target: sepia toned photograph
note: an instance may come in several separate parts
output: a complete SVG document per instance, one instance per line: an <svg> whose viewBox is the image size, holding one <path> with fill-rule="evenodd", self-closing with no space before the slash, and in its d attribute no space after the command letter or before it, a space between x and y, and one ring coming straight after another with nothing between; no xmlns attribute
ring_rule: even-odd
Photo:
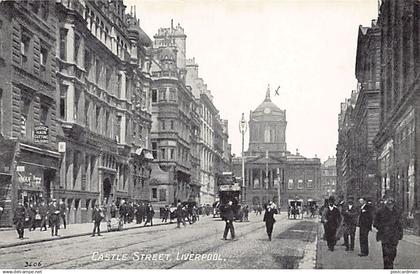
<svg viewBox="0 0 420 274"><path fill-rule="evenodd" d="M298 269L305 272L316 270L381 270L385 273L417 273L420 268L420 133L420 0L11 0L0 0L0 274L34 274L109 269L113 274L129 270L176 269L219 270Z"/></svg>

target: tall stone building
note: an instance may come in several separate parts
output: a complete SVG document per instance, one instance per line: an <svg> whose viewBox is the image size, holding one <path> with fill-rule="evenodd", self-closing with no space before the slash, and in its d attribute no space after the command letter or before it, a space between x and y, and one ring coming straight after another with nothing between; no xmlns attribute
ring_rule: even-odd
<svg viewBox="0 0 420 274"><path fill-rule="evenodd" d="M381 64L380 103L381 107L380 128L377 136L374 141L378 154L380 183L379 192L382 196L387 192L393 193L397 198L398 205L402 210L407 225L415 228L420 234L420 197L419 193L420 163L419 159L420 155L420 84L418 76L420 69L420 35L419 31L420 17L420 2L411 0L398 1L382 0L380 8L378 23L382 34L381 41Z"/></svg>
<svg viewBox="0 0 420 274"><path fill-rule="evenodd" d="M152 90L152 109L153 119L151 136L153 153L156 160L153 165L152 169L151 192L151 201L158 206L185 200L195 201L198 195L198 189L193 186L192 175L192 154L191 149L192 139L191 132L193 119L197 122L197 117L193 117L193 107L195 103L192 91L185 85L185 57L182 53L184 48L179 50L179 46L185 46L185 32L179 24L175 29L172 23L170 28L160 28L154 38L154 62L152 66L153 85ZM199 158L194 153L195 167Z"/></svg>
<svg viewBox="0 0 420 274"><path fill-rule="evenodd" d="M195 99L198 104L200 123L200 141L199 145L200 161L200 182L201 186L200 193L200 203L205 204L210 204L214 203L217 193L217 182L224 171L231 171L231 149L228 141L229 133L228 135L227 121L221 119L219 112L213 101L213 97L203 79L199 76L198 69L199 67L194 58L186 60L186 84L190 86Z"/></svg>
<svg viewBox="0 0 420 274"><path fill-rule="evenodd" d="M10 162L2 165L2 171L7 182L1 192L0 202L5 204L7 218L2 217L3 225L10 225L10 213L18 198L22 198L24 202L35 203L53 198L65 201L69 209L67 216L69 223L91 222L90 214L94 205L124 199L137 200L148 200L150 168L148 164L152 158L149 148L149 138L151 126L150 93L151 82L149 49L152 40L141 29L135 14L125 14L124 1L63 1L8 1L0 3L1 24L0 55L3 61L0 71L1 79L7 79L0 88L5 91L2 98L13 104L2 104L1 130L7 147L16 147Z"/></svg>
<svg viewBox="0 0 420 274"><path fill-rule="evenodd" d="M56 33L58 20L55 8L55 1L2 1L0 5L0 151L1 158L0 169L0 205L5 209L0 219L0 226L12 226L13 210L20 198L24 203L37 202L55 195L55 187L59 179L59 173L61 156L57 149L57 138L58 130L56 123L59 114L56 97L56 48L58 44Z"/></svg>
<svg viewBox="0 0 420 274"><path fill-rule="evenodd" d="M353 113L358 94L356 90L351 91L351 97L342 102L340 106L340 112L338 116L338 142L336 150L337 152L336 157L337 181L336 194L344 197L351 196L358 196L356 188L351 188L356 184L354 179L358 176L358 172L355 168L356 159L355 154L355 138L354 123L353 119L354 117ZM350 187L350 190L347 188Z"/></svg>
<svg viewBox="0 0 420 274"><path fill-rule="evenodd" d="M286 126L287 125L285 111L276 106L271 100L270 95L270 91L268 88L265 99L255 110L250 112L249 125L249 148L245 153L245 179L243 183L242 202L252 205L263 204L271 200L278 202L280 196L280 204L282 208L287 208L289 202L298 200L305 204L313 201L319 203L321 200L321 187L320 158L307 158L301 155L297 149L295 155L287 151L287 145L285 136ZM241 174L241 158L235 158L232 163L235 175Z"/></svg>
<svg viewBox="0 0 420 274"><path fill-rule="evenodd" d="M146 156L151 157L146 153L149 147L148 138L151 126L151 117L148 96L151 80L148 74L150 58L145 49L151 45L151 41L140 28L134 15L126 15L123 0L110 2L100 1L57 1L58 24L57 35L58 39L57 54L57 89L59 140L64 145L56 197L66 201L70 209L68 216L70 222L83 222L91 220L89 213L95 203L108 203L114 200L118 203L122 199L138 200L147 199L143 193L148 191L147 181L149 173Z"/></svg>

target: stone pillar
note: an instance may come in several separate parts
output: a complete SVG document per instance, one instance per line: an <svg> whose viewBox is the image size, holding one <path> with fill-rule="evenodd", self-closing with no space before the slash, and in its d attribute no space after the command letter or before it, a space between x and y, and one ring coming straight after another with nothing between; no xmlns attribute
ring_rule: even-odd
<svg viewBox="0 0 420 274"><path fill-rule="evenodd" d="M253 172L253 168L250 168L250 178L249 187L252 187L253 189L254 185Z"/></svg>
<svg viewBox="0 0 420 274"><path fill-rule="evenodd" d="M263 170L261 169L259 169L260 173L260 183L259 181L260 185L260 188L262 188L263 184Z"/></svg>
<svg viewBox="0 0 420 274"><path fill-rule="evenodd" d="M72 150L67 150L66 154L68 155L68 167L66 177L66 183L65 187L66 191L67 189L71 190L72 189L73 177L73 171L74 173L73 166L73 160L74 154Z"/></svg>

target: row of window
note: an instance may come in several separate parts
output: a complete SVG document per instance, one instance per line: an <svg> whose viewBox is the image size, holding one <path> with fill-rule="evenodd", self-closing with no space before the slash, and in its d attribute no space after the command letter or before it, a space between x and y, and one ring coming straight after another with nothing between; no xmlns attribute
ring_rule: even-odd
<svg viewBox="0 0 420 274"><path fill-rule="evenodd" d="M289 179L288 182L288 189L290 190L295 188L295 184L297 189L303 189L304 187L304 181L301 179L297 180L297 184L296 185L293 179ZM306 183L306 188L314 188L314 183L312 179L310 179L306 180L307 184Z"/></svg>
<svg viewBox="0 0 420 274"><path fill-rule="evenodd" d="M160 147L159 150L159 155L158 152L157 142L152 142L152 154L154 159L165 160L178 160L184 162L188 162L190 158L189 152L190 151L181 147L178 147L178 149L174 148L166 147Z"/></svg>
<svg viewBox="0 0 420 274"><path fill-rule="evenodd" d="M170 100L168 101L176 102L177 100L176 89L168 88L162 88L158 90L154 89L152 91L152 103L156 103L159 101L165 101ZM168 89L169 91L169 97L167 97Z"/></svg>
<svg viewBox="0 0 420 274"><path fill-rule="evenodd" d="M166 202L167 198L167 193L166 189L159 189L159 196L158 193L158 189L156 188L152 188L151 199L151 200L156 201L156 200L160 202Z"/></svg>

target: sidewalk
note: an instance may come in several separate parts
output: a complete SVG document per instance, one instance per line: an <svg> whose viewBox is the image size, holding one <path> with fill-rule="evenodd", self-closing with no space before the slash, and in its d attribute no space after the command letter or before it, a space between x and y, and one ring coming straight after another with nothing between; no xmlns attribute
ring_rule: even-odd
<svg viewBox="0 0 420 274"><path fill-rule="evenodd" d="M380 242L376 242L376 229L369 233L369 256L365 257L359 257L358 254L360 251L359 239L358 234L359 233L358 228L356 231L355 244L355 251L345 251L345 246L342 246L344 239L340 239L335 248L334 252L329 251L327 246L326 241L322 240L323 232L323 228L321 223L318 228L318 235L316 269L383 269L382 247ZM403 240L399 242L397 253L397 256L394 262L395 269L420 269L420 260L417 258L420 251L420 237L418 236L408 234L404 234Z"/></svg>
<svg viewBox="0 0 420 274"><path fill-rule="evenodd" d="M73 224L67 225L67 229L63 229L62 224L59 233L60 237L52 237L50 228L46 231L40 231L39 227L34 231L29 231L29 229L25 229L24 236L23 240L18 239L18 235L15 229L11 229L0 231L0 248L10 247L35 243L49 241L57 240L81 236L91 235L93 230L93 223L83 223L81 224ZM140 224L136 224L134 220L134 222L130 224L124 224L123 229L124 230L139 228L144 227L144 221ZM164 223L161 222L161 219L157 218L153 218L153 225L156 226L168 224L170 222ZM107 224L103 220L100 227L101 233L108 233L107 228ZM150 227L149 223L146 227Z"/></svg>

